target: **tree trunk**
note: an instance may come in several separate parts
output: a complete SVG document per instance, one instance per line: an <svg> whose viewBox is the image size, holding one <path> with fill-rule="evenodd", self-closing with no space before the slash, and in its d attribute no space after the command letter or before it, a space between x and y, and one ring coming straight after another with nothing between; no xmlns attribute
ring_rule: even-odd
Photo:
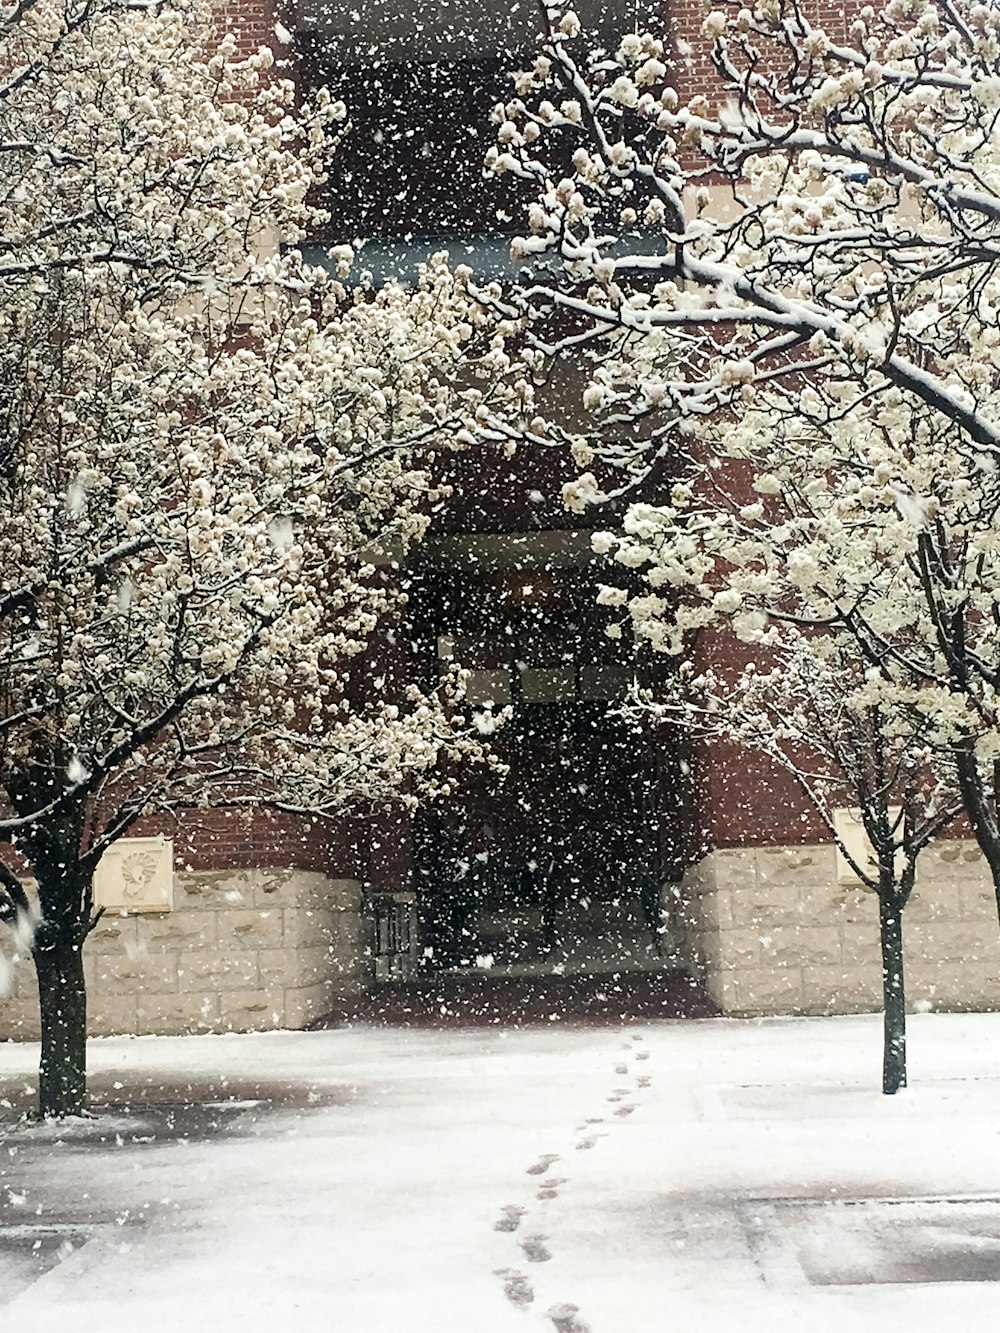
<svg viewBox="0 0 1000 1333"><path fill-rule="evenodd" d="M906 1086L906 1027L902 927L902 909L896 902L880 897L879 904L884 1009L883 1094L891 1095Z"/></svg>
<svg viewBox="0 0 1000 1333"><path fill-rule="evenodd" d="M83 965L82 943L71 930L47 932L43 929L34 951L41 1013L41 1055L39 1085L39 1109L42 1117L60 1117L84 1114L86 1099L86 994Z"/></svg>
<svg viewBox="0 0 1000 1333"><path fill-rule="evenodd" d="M998 914L1000 918L1000 830L997 825L996 810L996 792L992 793L993 800L984 788L983 776L971 743L956 752L956 767L963 804L977 843L987 863L993 884Z"/></svg>

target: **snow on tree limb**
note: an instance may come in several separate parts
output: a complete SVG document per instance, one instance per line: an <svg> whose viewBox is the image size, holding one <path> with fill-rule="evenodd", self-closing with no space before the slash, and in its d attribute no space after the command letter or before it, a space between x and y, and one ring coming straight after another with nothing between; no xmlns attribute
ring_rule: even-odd
<svg viewBox="0 0 1000 1333"><path fill-rule="evenodd" d="M863 375L869 392L889 393L895 386L955 422L963 440L994 452L1000 439L994 411L964 375L963 358L996 331L992 302L970 327L962 311L942 305L937 331L957 344L949 356L928 357L925 332L908 317L935 291L989 282L997 266L1000 213L994 142L1000 95L996 13L982 6L890 5L883 11L863 10L851 26L851 45L833 45L791 0L746 9L727 4L708 18L719 81L715 109L701 90L683 106L671 81L669 48L660 36L627 34L616 53L590 52L559 29L561 11L551 8L549 38L535 68L518 77L516 98L495 112L500 127L490 169L517 172L542 186L520 254L533 266L551 256L561 264L554 279L544 267L523 300L539 319L560 309L593 321L593 353L611 381L619 371L608 329L617 329L634 365L638 339L668 325L692 334L664 386L667 401L681 419L716 410L731 398L718 375L768 328L793 329L804 342L821 338L847 379ZM731 202L723 215L704 206L724 185ZM733 327L727 346L711 323Z"/></svg>

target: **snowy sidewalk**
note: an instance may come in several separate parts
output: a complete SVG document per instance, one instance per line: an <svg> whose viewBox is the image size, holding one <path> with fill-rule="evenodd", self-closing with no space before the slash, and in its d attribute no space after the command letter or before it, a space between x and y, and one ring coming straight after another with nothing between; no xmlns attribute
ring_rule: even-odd
<svg viewBox="0 0 1000 1333"><path fill-rule="evenodd" d="M93 1124L64 1133L18 1126L15 1112L34 1083L35 1048L0 1044L0 1253L0 1312L18 1333L48 1333L66 1319L78 1333L124 1333L144 1326L175 1333L553 1333L657 1333L661 1330L866 1333L883 1323L915 1333L957 1333L993 1314L1000 1290L1000 1015L920 1015L911 1021L911 1089L893 1100L878 1094L879 1018L645 1023L614 1029L447 1032L359 1030L225 1037L113 1039L92 1044L95 1098L113 1107Z"/></svg>

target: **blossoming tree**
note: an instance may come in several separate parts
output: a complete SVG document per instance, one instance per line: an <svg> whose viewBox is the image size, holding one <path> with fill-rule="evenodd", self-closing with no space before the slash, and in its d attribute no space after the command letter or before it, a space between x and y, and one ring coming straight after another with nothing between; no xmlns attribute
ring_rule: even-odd
<svg viewBox="0 0 1000 1333"><path fill-rule="evenodd" d="M651 649L684 658L693 632L712 626L746 644L746 655L780 649L791 633L808 632L815 654L858 660L864 669L844 680L850 702L911 727L956 773L964 807L1000 893L996 775L1000 749L1000 398L1000 10L968 0L898 0L849 12L838 35L820 30L801 0L764 0L752 5L722 4L705 22L715 81L682 97L683 60L660 33L626 33L616 51L592 50L573 12L550 6L544 50L496 113L499 128L490 166L534 187L527 234L517 245L524 275L507 308L529 316L537 368L571 355L589 362L587 435L561 432L582 470L565 497L577 509L613 497L630 501L622 530L598 537L599 548L639 575L644 587L605 594Z"/></svg>
<svg viewBox="0 0 1000 1333"><path fill-rule="evenodd" d="M509 366L501 338L444 262L430 265L417 289L350 290L288 250L315 218L307 201L342 109L321 95L303 108L270 69L270 51L241 57L232 38L214 33L210 4L195 0L136 6L124 0L27 0L0 21L0 702L0 835L16 850L0 871L0 917L30 935L42 1007L41 1109L46 1115L80 1112L85 1098L84 942L96 919L91 882L101 854L142 816L187 807L266 803L286 811L331 814L350 801L407 797L444 747L464 744L444 701L410 692L399 698L353 698L344 673L398 599L373 553L403 552L425 527L435 451L473 439L502 391ZM35 907L21 877L25 865L38 886Z"/></svg>
<svg viewBox="0 0 1000 1333"><path fill-rule="evenodd" d="M636 700L640 723L662 720L696 735L710 754L715 744L735 745L762 755L791 778L857 881L877 897L884 1010L882 1092L892 1095L907 1084L903 915L913 890L919 856L930 840L953 822L960 811L954 769L926 744L931 728L925 719L902 715L874 700L861 707L854 696L865 666L852 651L813 634L789 631L769 651L765 662L750 661L739 667L707 666L700 670L687 661L656 696L641 694ZM840 816L845 812L860 836L852 839Z"/></svg>

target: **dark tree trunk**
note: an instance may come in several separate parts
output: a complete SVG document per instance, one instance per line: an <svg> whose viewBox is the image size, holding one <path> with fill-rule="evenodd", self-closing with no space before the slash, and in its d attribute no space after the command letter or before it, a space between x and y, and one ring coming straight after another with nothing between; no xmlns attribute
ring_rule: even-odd
<svg viewBox="0 0 1000 1333"><path fill-rule="evenodd" d="M17 784L6 783L16 809L26 816L50 803L53 808L23 829L20 846L33 871L37 885L39 916L32 945L39 997L41 1033L41 1053L39 1077L39 1112L44 1118L84 1114L86 1102L86 1056L87 1006L82 947L93 924L92 865L81 856L81 843L86 811L83 797L61 807L57 798L64 757L56 751L20 774Z"/></svg>
<svg viewBox="0 0 1000 1333"><path fill-rule="evenodd" d="M82 942L74 931L46 931L43 926L34 951L39 993L41 1021L41 1055L39 1085L39 1111L44 1118L84 1114L86 1099L86 1051L87 1007L83 963Z"/></svg>
<svg viewBox="0 0 1000 1333"><path fill-rule="evenodd" d="M988 792L984 786L983 776L971 743L956 752L956 766L963 804L977 843L987 863L993 883L998 914L1000 918L1000 829L997 824L996 803L996 791Z"/></svg>
<svg viewBox="0 0 1000 1333"><path fill-rule="evenodd" d="M879 905L884 1011L884 1033L882 1090L884 1094L891 1095L906 1086L906 1025L902 925L902 909L895 900L880 896Z"/></svg>
<svg viewBox="0 0 1000 1333"><path fill-rule="evenodd" d="M43 934L34 952L39 994L41 1023L41 1056L39 1082L39 1111L45 1118L82 1114L85 1108L86 1094L86 1049L87 1007L81 942L68 931L47 933Z"/></svg>

